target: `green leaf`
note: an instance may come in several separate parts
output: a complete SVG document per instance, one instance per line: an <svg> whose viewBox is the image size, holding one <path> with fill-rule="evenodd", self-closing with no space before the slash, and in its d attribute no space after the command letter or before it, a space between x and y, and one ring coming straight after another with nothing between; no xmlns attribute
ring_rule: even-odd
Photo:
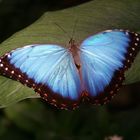
<svg viewBox="0 0 140 140"><path fill-rule="evenodd" d="M0 93L0 108L2 108L17 102L26 98L36 98L40 96L36 94L35 94L33 90L27 87L25 87L19 83L10 79L8 79L4 77L0 76L0 90L1 88Z"/></svg>
<svg viewBox="0 0 140 140"><path fill-rule="evenodd" d="M30 44L46 44L44 43L60 44L66 48L74 29L74 39L79 43L87 37L101 31L108 29L120 28L125 29L129 29L136 32L140 31L140 25L139 27L140 19L140 11L139 13L140 5L140 0L121 0L117 1L111 0L93 0L93 1L74 7L62 10L44 13L44 15L34 23L26 28L18 32L13 35L8 39L1 44L0 45L0 56L11 50L20 47ZM0 107L4 107L8 105L27 98L34 98L39 96L33 92L33 91L17 82L13 81L1 76L0 79ZM136 59L130 70L126 74L126 79L125 84L128 84L140 81L140 63L139 65L140 53Z"/></svg>

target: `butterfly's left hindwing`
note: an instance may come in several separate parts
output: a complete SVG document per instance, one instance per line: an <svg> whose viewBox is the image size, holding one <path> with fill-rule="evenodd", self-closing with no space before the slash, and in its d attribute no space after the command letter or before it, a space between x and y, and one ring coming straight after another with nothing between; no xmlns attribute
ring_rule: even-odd
<svg viewBox="0 0 140 140"><path fill-rule="evenodd" d="M19 48L5 55L1 60L1 64L4 65L3 68L4 73L9 77L13 78L13 79L17 80L26 85L33 88L36 92L40 93L41 96L51 104L52 104L60 108L67 108L71 109L75 108L78 104L81 92L79 76L71 54L64 48L59 47L61 46L55 45L30 45L22 48Z"/></svg>
<svg viewBox="0 0 140 140"><path fill-rule="evenodd" d="M139 42L140 38L139 38L138 34L133 33L125 31L115 30L106 31L92 36L83 41L80 48L81 50L80 56L82 65L82 72L83 80L85 88L85 94L92 103L98 104L102 104L108 102L114 94L116 94L122 84L122 83L124 79L124 73L130 66L139 50Z"/></svg>

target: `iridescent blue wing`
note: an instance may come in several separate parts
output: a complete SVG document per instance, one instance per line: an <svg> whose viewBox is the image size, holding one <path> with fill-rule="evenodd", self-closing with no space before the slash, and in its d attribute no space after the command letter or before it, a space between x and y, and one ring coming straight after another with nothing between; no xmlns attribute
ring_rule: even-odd
<svg viewBox="0 0 140 140"><path fill-rule="evenodd" d="M80 53L82 73L85 90L85 95L90 99L92 103L97 103L95 104L102 103L100 104L105 103L115 94L122 84L122 83L124 79L124 72L131 64L139 49L138 46L140 38L139 38L138 34L135 34L130 32L118 30L108 30L92 36L83 41L80 47L81 53Z"/></svg>
<svg viewBox="0 0 140 140"><path fill-rule="evenodd" d="M52 104L61 108L69 108L71 109L77 106L81 92L81 88L79 76L71 54L68 50L57 45L31 45L20 48L19 48L7 54L2 58L1 59L1 65L4 69L3 68L3 73L7 76L19 81L24 84L25 84L30 87L34 88L35 91L39 93L46 100L51 104Z"/></svg>

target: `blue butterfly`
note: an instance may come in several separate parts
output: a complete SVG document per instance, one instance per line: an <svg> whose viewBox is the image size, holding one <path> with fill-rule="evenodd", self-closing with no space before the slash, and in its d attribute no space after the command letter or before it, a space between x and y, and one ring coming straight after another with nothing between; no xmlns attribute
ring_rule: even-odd
<svg viewBox="0 0 140 140"><path fill-rule="evenodd" d="M84 99L94 104L103 104L109 101L117 92L121 86L124 79L124 72L129 68L135 57L139 49L138 45L140 44L140 38L139 34L127 31L114 29L116 30L108 30L89 37L83 41L80 45L75 42L75 40L71 39L67 49L62 47L58 45L50 44L41 44L28 45L21 48L16 49L6 54L0 58L0 70L2 74L8 77L19 81L23 84L33 88L35 92L39 93L41 97L51 104L59 108L64 109L73 109L77 107Z"/></svg>

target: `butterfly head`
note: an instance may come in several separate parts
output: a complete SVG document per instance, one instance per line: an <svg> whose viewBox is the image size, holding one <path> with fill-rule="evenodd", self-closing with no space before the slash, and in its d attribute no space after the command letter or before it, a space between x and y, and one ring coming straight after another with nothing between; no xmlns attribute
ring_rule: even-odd
<svg viewBox="0 0 140 140"><path fill-rule="evenodd" d="M71 46L75 45L75 41L72 37L69 42L70 47Z"/></svg>
<svg viewBox="0 0 140 140"><path fill-rule="evenodd" d="M71 38L68 45L69 50L73 55L73 56L77 55L77 54L79 50L79 46L73 38Z"/></svg>

